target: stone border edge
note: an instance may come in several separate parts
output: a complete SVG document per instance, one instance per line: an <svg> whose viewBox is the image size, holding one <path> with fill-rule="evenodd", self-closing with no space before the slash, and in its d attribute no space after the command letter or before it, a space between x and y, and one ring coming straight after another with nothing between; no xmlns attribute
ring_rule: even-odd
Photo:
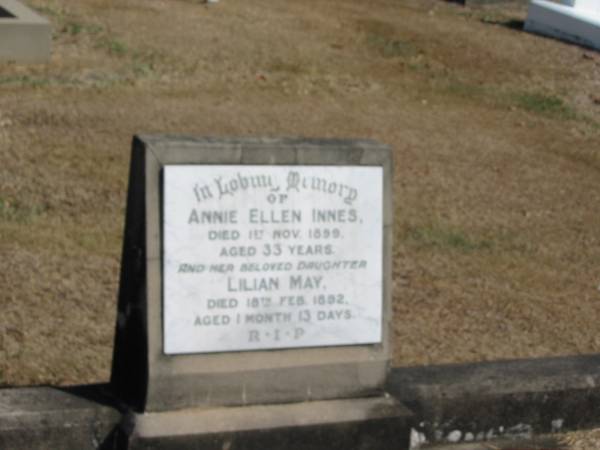
<svg viewBox="0 0 600 450"><path fill-rule="evenodd" d="M480 441L500 438L517 439L570 430L590 428L600 425L600 354L431 366L392 368L386 390L415 414L412 447L425 443ZM119 435L127 432L129 414L107 390L107 385L89 385L68 388L50 387L0 388L0 448L23 449L47 448L48 442L59 443L59 449L115 449L124 448Z"/></svg>

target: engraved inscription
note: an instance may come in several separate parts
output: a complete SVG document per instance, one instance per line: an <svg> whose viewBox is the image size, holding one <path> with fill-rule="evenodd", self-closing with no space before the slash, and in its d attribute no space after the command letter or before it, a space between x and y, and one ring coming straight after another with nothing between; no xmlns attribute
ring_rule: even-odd
<svg viewBox="0 0 600 450"><path fill-rule="evenodd" d="M164 350L166 354L204 353L327 346L373 344L382 342L382 217L383 175L381 167L342 166L233 166L169 165L163 168L163 294Z"/></svg>

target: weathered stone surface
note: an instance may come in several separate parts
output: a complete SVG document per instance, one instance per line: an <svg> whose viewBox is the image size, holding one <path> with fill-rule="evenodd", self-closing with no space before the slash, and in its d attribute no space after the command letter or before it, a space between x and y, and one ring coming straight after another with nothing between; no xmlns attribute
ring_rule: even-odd
<svg viewBox="0 0 600 450"><path fill-rule="evenodd" d="M142 136L134 139L123 253L117 329L113 362L112 384L121 397L138 411L162 411L201 406L207 407L296 402L377 395L381 392L387 373L390 355L389 322L391 318L391 258L392 164L390 148L373 142L358 140L199 138L182 136ZM161 168L168 164L310 164L382 166L384 171L383 220L383 303L382 344L296 349L292 350L194 354L167 356L163 351L161 212Z"/></svg>
<svg viewBox="0 0 600 450"><path fill-rule="evenodd" d="M286 405L200 409L184 412L129 414L122 419L113 401L104 394L106 386L89 386L62 390L48 387L0 389L0 449L125 449L128 442L135 448L161 448L157 444L180 448L220 448L230 442L230 449L287 448L284 444L289 442L292 448L319 448L320 442L340 442L338 447L331 446L322 448L349 448L352 443L368 442L369 433L389 432L388 426L403 428L407 424L408 412L402 407L398 413L367 415L366 411L379 410L365 406L368 402L355 407L352 400L301 403L290 408ZM387 390L415 413L412 433L414 442L447 442L460 434L459 442L536 437L541 434L600 426L600 354L565 357L392 369ZM188 438L203 434L196 447L184 445ZM111 432L117 423L121 423L119 437L116 442ZM390 441L396 449L396 441L403 443L406 436L401 434ZM272 424L265 434L258 430L269 420ZM314 447L292 447L308 442Z"/></svg>
<svg viewBox="0 0 600 450"><path fill-rule="evenodd" d="M30 63L38 63L45 62L50 59L51 31L50 22L16 0L0 0L0 61L10 61Z"/></svg>
<svg viewBox="0 0 600 450"><path fill-rule="evenodd" d="M452 432L459 431L461 442L468 438L479 441L502 437L508 438L525 437L547 433L591 427L600 425L600 355L584 355L578 356L419 367L393 369L388 380L387 390L414 411L419 425L415 431L431 442L447 441Z"/></svg>
<svg viewBox="0 0 600 450"><path fill-rule="evenodd" d="M199 450L262 450L269 449L302 450L329 450L334 449L357 450L369 450L408 449L411 424L411 413L391 398L378 398L309 402L295 404L183 410L175 412L136 414L131 417L133 425L128 438L130 450L146 449L177 450L184 448Z"/></svg>
<svg viewBox="0 0 600 450"><path fill-rule="evenodd" d="M530 32L547 36L578 44L583 46L600 50L600 8L597 3L577 1L558 3L545 0L531 0L529 7L528 14L524 29Z"/></svg>
<svg viewBox="0 0 600 450"><path fill-rule="evenodd" d="M531 438L515 438L517 439L508 438L477 442L470 442L448 443L430 445L426 447L429 450L568 450L568 447L563 443L558 435L552 435L548 436L542 436Z"/></svg>
<svg viewBox="0 0 600 450"><path fill-rule="evenodd" d="M114 431L122 416L105 393L106 386L93 385L83 387L64 389L45 387L0 389L0 449L21 450L55 449L70 450L102 449L106 450L115 448Z"/></svg>

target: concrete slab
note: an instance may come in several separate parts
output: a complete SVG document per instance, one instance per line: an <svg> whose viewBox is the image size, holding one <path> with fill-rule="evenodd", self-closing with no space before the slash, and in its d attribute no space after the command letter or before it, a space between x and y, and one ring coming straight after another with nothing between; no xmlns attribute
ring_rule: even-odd
<svg viewBox="0 0 600 450"><path fill-rule="evenodd" d="M114 448L115 430L121 419L121 414L107 395L105 385L91 385L71 388L36 387L0 389L0 449L27 450L59 449L64 450L93 450Z"/></svg>
<svg viewBox="0 0 600 450"><path fill-rule="evenodd" d="M129 431L127 441L129 450L156 448L164 450L188 448L198 450L258 450L271 449L304 450L356 449L383 450L391 449L408 450L412 413L388 396L348 400L338 400L279 405L261 405L245 407L212 408L204 409L199 408L170 412L135 414L131 418L132 427Z"/></svg>
<svg viewBox="0 0 600 450"><path fill-rule="evenodd" d="M568 446L560 442L559 436L541 436L530 439L520 439L516 440L506 439L495 440L491 441L453 444L437 444L420 446L421 450L517 450L568 450Z"/></svg>
<svg viewBox="0 0 600 450"><path fill-rule="evenodd" d="M354 448L347 443L366 441L370 433L391 433L390 427L395 427L398 434L388 436L393 446L373 447L365 444L363 448L404 448L406 424L412 423L411 440L414 448L442 450L488 450L493 444L498 448L551 448L557 433L600 426L600 354L564 357L401 368L393 368L387 384L387 391L414 412L414 417L402 406L394 413L394 400L382 397L261 406L200 408L162 413L120 413L118 406L106 392L107 385L94 385L62 389L46 387L0 389L0 449L99 449L156 448L155 444L164 444L166 448L224 449L291 449L320 447L300 447L305 442L315 444L326 441L334 444L326 448ZM190 439L198 438L195 448L183 445ZM260 428L270 420L270 427Z"/></svg>
<svg viewBox="0 0 600 450"><path fill-rule="evenodd" d="M414 431L413 441L423 443L452 443L501 439L527 439L539 435L600 426L600 355L582 355L576 356L417 367L397 368L391 371L386 390L415 413L418 425Z"/></svg>
<svg viewBox="0 0 600 450"><path fill-rule="evenodd" d="M22 63L43 63L49 61L51 46L51 26L49 21L18 1L14 0L0 0L0 61L12 61Z"/></svg>
<svg viewBox="0 0 600 450"><path fill-rule="evenodd" d="M552 37L596 49L600 51L600 8L597 3L579 0L566 0L561 4L545 0L531 0L525 25L525 31Z"/></svg>

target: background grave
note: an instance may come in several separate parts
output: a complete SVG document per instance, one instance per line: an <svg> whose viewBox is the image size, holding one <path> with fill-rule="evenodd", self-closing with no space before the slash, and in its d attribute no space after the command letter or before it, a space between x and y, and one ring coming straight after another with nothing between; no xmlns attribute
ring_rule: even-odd
<svg viewBox="0 0 600 450"><path fill-rule="evenodd" d="M600 50L600 4L593 0L564 0L560 2L553 2L545 0L532 0L529 7L528 17L525 23L525 30L564 40Z"/></svg>
<svg viewBox="0 0 600 450"><path fill-rule="evenodd" d="M23 63L39 63L46 62L50 59L51 37L51 26L48 20L17 0L0 0L0 61L11 61Z"/></svg>

